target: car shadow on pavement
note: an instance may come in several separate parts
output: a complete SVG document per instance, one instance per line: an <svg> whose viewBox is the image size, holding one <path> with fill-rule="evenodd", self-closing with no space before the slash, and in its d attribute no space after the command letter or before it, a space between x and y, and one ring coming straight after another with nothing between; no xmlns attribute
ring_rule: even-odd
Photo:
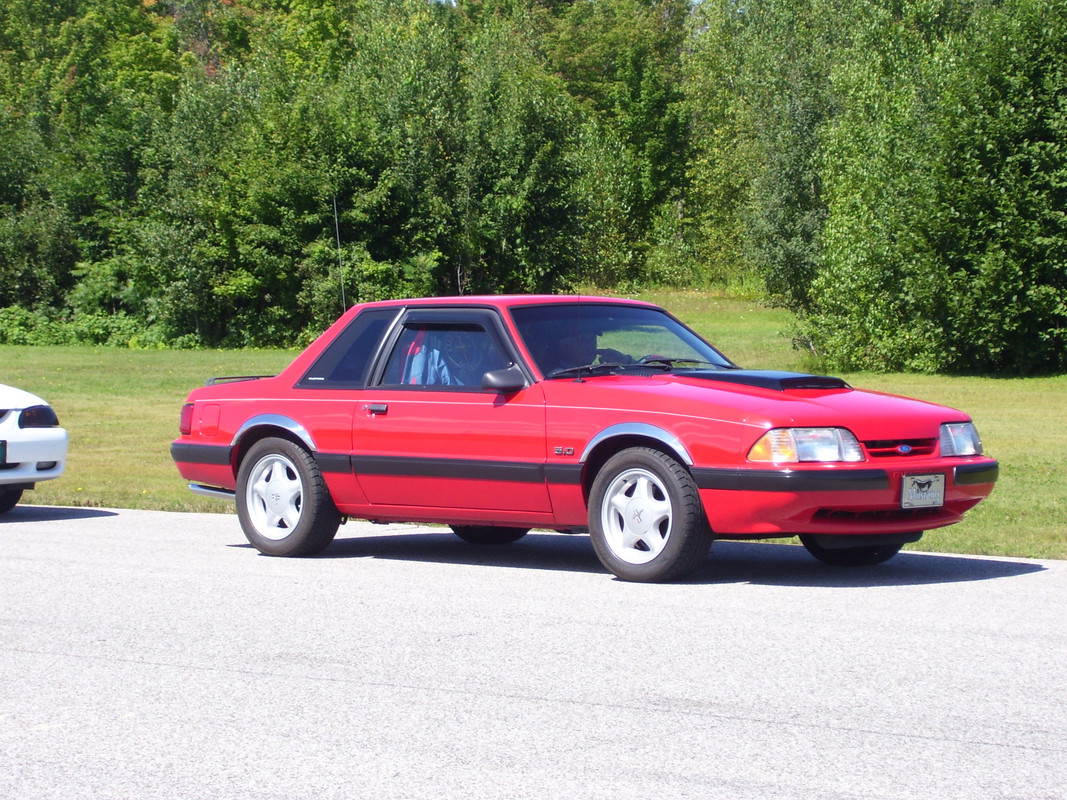
<svg viewBox="0 0 1067 800"><path fill-rule="evenodd" d="M860 568L831 567L815 560L799 545L765 542L717 541L703 565L680 584L747 583L778 586L823 587L904 586L978 581L1021 576L1044 570L1043 564L1033 561L903 551L885 564ZM431 533L420 527L412 532L338 538L318 558L376 558L554 571L606 573L596 556L588 536L533 532L513 544L494 546L469 545L443 528L440 533Z"/></svg>
<svg viewBox="0 0 1067 800"><path fill-rule="evenodd" d="M7 522L52 522L118 516L117 512L98 508L75 507L38 506L20 504L10 511L0 516L0 524Z"/></svg>
<svg viewBox="0 0 1067 800"><path fill-rule="evenodd" d="M834 587L899 586L970 582L1015 577L1043 571L1047 568L1035 561L904 551L883 564L865 567L849 567L831 566L819 562L798 544L720 541L715 543L706 562L687 579L686 583L747 583L763 585L809 587Z"/></svg>
<svg viewBox="0 0 1067 800"><path fill-rule="evenodd" d="M479 565L509 568L595 573L604 571L596 556L589 538L584 535L569 535L534 531L514 543L502 545L473 545L460 539L444 527L439 532L427 532L427 528L418 528L409 533L393 533L381 536L363 535L350 538L338 538L319 557L326 558L367 557L402 560Z"/></svg>

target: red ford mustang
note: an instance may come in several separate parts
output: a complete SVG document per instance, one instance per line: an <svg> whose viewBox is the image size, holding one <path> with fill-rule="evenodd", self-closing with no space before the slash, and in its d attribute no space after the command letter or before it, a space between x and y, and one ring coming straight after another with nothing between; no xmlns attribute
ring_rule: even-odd
<svg viewBox="0 0 1067 800"><path fill-rule="evenodd" d="M197 493L234 499L247 540L265 554L296 556L319 552L331 542L344 518L445 523L462 539L481 544L513 542L532 528L589 533L603 566L622 579L660 582L683 577L703 562L713 540L797 536L815 557L829 564L866 565L884 562L927 530L952 524L991 492L998 474L967 414L931 403L854 389L839 378L740 368L662 309L637 301L586 297L514 296L423 299L354 306L277 377L219 378L191 393L181 413L181 436L171 446L179 471Z"/></svg>

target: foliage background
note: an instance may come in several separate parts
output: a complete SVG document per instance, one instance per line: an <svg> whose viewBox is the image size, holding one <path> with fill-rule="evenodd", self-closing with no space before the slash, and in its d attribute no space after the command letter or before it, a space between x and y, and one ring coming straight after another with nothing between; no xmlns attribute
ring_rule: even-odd
<svg viewBox="0 0 1067 800"><path fill-rule="evenodd" d="M1067 370L1067 0L372 0L9 0L0 7L0 343L109 344L128 347L289 346L305 342L352 302L403 295L671 286L716 289L766 298L794 313L796 342L826 368L1027 375Z"/></svg>

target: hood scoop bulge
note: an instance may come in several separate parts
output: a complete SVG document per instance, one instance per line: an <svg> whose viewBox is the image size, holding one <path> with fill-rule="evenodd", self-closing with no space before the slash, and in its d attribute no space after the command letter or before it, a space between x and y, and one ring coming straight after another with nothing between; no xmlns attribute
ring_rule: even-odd
<svg viewBox="0 0 1067 800"><path fill-rule="evenodd" d="M685 372L685 377L749 386L782 392L801 389L829 390L852 389L850 385L840 378L782 371L746 370L701 370Z"/></svg>

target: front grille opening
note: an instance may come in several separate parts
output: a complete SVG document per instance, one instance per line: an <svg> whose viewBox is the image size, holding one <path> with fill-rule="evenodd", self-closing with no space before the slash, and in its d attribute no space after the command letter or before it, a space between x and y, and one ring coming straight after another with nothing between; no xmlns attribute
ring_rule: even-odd
<svg viewBox="0 0 1067 800"><path fill-rule="evenodd" d="M863 443L871 458L929 456L935 454L939 439L933 438L928 439L896 440L878 440Z"/></svg>

